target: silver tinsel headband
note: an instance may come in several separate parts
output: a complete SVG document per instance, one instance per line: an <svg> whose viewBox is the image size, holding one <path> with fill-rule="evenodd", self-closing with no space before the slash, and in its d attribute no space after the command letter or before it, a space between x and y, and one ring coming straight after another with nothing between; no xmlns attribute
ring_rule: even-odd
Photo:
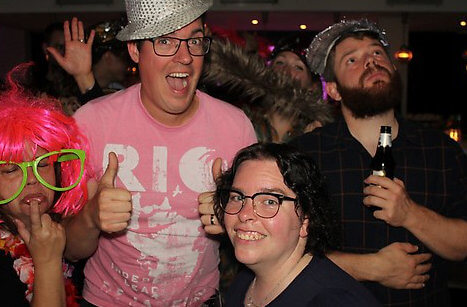
<svg viewBox="0 0 467 307"><path fill-rule="evenodd" d="M321 75L324 71L327 64L329 54L337 41L345 34L359 32L368 32L376 34L383 47L388 48L389 44L387 40L385 31L377 27L377 25L365 19L361 20L345 20L330 26L315 36L315 37L307 49L306 56L309 67L312 71Z"/></svg>

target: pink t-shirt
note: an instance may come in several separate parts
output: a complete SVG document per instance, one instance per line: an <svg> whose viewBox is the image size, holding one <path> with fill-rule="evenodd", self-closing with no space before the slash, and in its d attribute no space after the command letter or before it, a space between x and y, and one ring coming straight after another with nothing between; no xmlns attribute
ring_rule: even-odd
<svg viewBox="0 0 467 307"><path fill-rule="evenodd" d="M195 92L200 101L199 108L193 117L184 126L170 127L160 124L151 117L143 106L140 97L140 83L120 92L94 100L78 110L75 115L77 122L89 139L91 155L90 162L101 175L108 162L108 153L112 151L119 156L119 167L116 184L131 191L133 208L130 225L125 232L112 235L101 235L97 251L88 261L85 270L86 279L83 298L96 305L103 306L117 305L140 306L185 306L189 298L193 299L193 292L198 291L195 301L207 298L211 294L197 290L215 288L218 284L218 243L206 236L199 218L197 196L202 192L212 190L214 186L211 171L212 163L216 157L222 157L228 165L238 150L257 141L250 121L241 110L199 91Z"/></svg>

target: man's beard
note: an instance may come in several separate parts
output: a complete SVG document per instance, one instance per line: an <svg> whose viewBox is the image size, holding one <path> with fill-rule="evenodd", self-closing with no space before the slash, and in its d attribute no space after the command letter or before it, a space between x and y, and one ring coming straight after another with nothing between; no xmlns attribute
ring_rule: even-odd
<svg viewBox="0 0 467 307"><path fill-rule="evenodd" d="M355 118L364 118L382 114L398 106L401 102L402 88L400 75L397 70L391 74L386 68L376 65L376 69L369 69L363 73L359 80L360 88L347 88L337 83L337 88L342 98L342 104L346 106L352 113ZM388 83L375 84L370 88L363 88L363 80L370 74L375 71L382 70L391 76Z"/></svg>

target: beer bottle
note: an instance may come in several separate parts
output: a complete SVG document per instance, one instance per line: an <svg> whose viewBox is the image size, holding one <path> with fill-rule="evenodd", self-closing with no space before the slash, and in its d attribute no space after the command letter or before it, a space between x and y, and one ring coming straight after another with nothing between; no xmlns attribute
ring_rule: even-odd
<svg viewBox="0 0 467 307"><path fill-rule="evenodd" d="M385 176L393 180L394 174L395 164L391 149L392 145L391 126L381 126L380 131L380 135L377 149L376 153L371 162L370 166L373 175Z"/></svg>

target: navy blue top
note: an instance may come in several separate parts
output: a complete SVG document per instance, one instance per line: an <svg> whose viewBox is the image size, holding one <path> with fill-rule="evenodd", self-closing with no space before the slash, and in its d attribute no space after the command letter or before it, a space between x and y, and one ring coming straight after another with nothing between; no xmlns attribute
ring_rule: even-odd
<svg viewBox="0 0 467 307"><path fill-rule="evenodd" d="M284 306L291 306L295 307L306 306L327 306L331 307L342 306L353 306L357 307L376 306L381 306L365 287L364 287L327 258L314 256L309 263L289 285L286 289L269 304L267 306L273 307ZM249 270L243 270L237 277L229 289L225 297L225 306L239 307L243 305L247 290L254 278L254 273Z"/></svg>

